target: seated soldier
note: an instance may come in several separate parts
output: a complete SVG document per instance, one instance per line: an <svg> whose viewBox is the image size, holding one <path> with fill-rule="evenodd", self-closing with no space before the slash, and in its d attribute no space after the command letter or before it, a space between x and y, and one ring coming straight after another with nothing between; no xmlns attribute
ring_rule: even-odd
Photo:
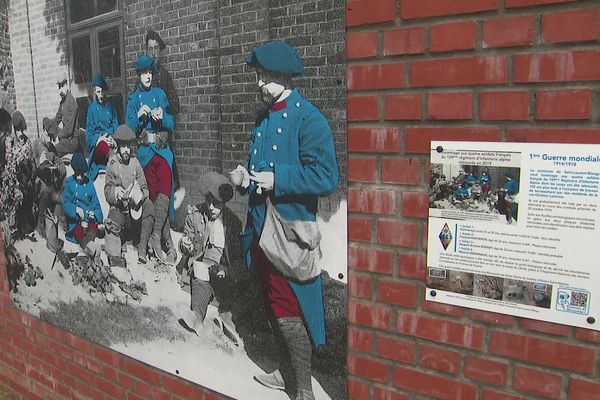
<svg viewBox="0 0 600 400"><path fill-rule="evenodd" d="M110 206L108 217L105 221L106 235L105 249L111 265L125 267L125 261L122 255L125 228L134 226L132 219L138 219L142 217L138 257L140 262L145 263L147 259L146 251L153 223L153 206L148 197L149 193L147 184L143 170L138 160L134 156L133 151L136 141L134 132L125 125L120 125L113 137L117 145L117 153L111 156L109 160L106 175L105 196Z"/></svg>
<svg viewBox="0 0 600 400"><path fill-rule="evenodd" d="M62 126L57 132L58 142L54 146L59 157L72 154L81 150L80 136L79 132L78 115L78 105L70 90L68 81L66 78L57 82L59 94L61 99L57 112L54 118L57 127Z"/></svg>
<svg viewBox="0 0 600 400"><path fill-rule="evenodd" d="M100 226L103 221L103 216L95 189L92 182L87 178L88 165L82 153L74 153L71 162L74 175L67 178L62 199L62 206L67 222L67 228L65 248L66 253L82 252L81 256L87 257L87 262L102 265L100 257L102 247L97 239L101 235Z"/></svg>
<svg viewBox="0 0 600 400"><path fill-rule="evenodd" d="M224 214L229 211L224 204L233 197L233 187L225 177L214 172L210 172L202 177L199 181L207 183L202 190L206 200L201 204L189 207L184 228L184 234L179 242L179 246L182 257L176 268L179 282L183 285L184 275L189 275L191 295L191 308L194 314L193 320L190 326L195 332L203 324L208 311L212 316L212 320L218 323L225 335L237 344L239 339L233 330L223 323L215 306L211 304L214 298L214 290L210 283L211 277L224 278L226 269L222 263L230 264L226 240L228 228Z"/></svg>

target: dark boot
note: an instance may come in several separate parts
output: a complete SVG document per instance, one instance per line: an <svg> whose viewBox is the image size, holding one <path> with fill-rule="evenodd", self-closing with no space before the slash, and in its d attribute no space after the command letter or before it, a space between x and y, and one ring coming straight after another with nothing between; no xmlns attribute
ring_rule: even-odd
<svg viewBox="0 0 600 400"><path fill-rule="evenodd" d="M168 218L169 210L169 198L163 194L159 193L154 203L154 222L152 232L149 241L149 246L158 260L164 263L168 263L166 257L162 250L161 242L161 238L164 226Z"/></svg>
<svg viewBox="0 0 600 400"><path fill-rule="evenodd" d="M138 246L138 262L145 264L147 261L147 252L149 240L152 230L154 223L154 218L151 214L147 216L144 216L141 222L140 234L140 238Z"/></svg>
<svg viewBox="0 0 600 400"><path fill-rule="evenodd" d="M177 259L177 254L171 235L170 222L168 216L163 227L162 234L162 241L164 245L166 253L166 258L167 262L174 265Z"/></svg>
<svg viewBox="0 0 600 400"><path fill-rule="evenodd" d="M314 394L312 388L311 375L311 359L312 349L306 328L301 318L296 317L290 318L278 318L277 323L289 354L291 366L292 378L294 382L292 386L295 390L295 400L314 400ZM286 384L287 387L291 386Z"/></svg>

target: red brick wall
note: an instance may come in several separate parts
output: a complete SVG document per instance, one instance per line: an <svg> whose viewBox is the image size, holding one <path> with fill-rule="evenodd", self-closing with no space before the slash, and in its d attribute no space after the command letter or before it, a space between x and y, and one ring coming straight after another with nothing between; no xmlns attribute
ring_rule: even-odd
<svg viewBox="0 0 600 400"><path fill-rule="evenodd" d="M598 3L594 1L526 0L400 0L364 0L347 2L348 45L349 247L349 397L355 399L400 400L428 399L487 400L547 399L600 400L599 365L600 333L423 301L425 268L428 146L429 139L507 140L600 143L600 126L597 113L600 78L598 36ZM5 271L0 268L0 382L31 399L78 398L121 399L215 399L219 397L138 362L64 332L12 308Z"/></svg>
<svg viewBox="0 0 600 400"><path fill-rule="evenodd" d="M350 298L349 323L349 397L355 399L394 400L418 399L495 400L542 399L600 400L600 332L427 302L424 295L428 201L428 152L430 140L463 140L600 143L599 105L600 71L599 1L530 0L399 0L347 0L349 234Z"/></svg>

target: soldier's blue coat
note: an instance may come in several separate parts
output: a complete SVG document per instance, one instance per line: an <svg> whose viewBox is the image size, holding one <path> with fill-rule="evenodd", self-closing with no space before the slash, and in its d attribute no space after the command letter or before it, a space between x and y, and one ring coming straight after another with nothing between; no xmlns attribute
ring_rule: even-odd
<svg viewBox="0 0 600 400"><path fill-rule="evenodd" d="M103 220L103 216L97 194L92 181L88 179L83 185L77 181L73 175L66 179L62 202L62 207L67 220L67 232L64 238L76 244L76 241L71 234L76 225L81 222L79 217L76 212L77 207L82 209L84 213L84 221L91 222L88 217L88 211L93 211L95 215L95 223L102 224Z"/></svg>
<svg viewBox="0 0 600 400"><path fill-rule="evenodd" d="M88 176L94 182L100 170L106 170L106 164L96 164L93 160L93 154L98 140L101 135L105 135L112 136L119 126L116 111L114 106L110 101L103 104L98 103L95 97L87 110L86 125L86 140L89 150L89 158L88 163L89 167Z"/></svg>
<svg viewBox="0 0 600 400"><path fill-rule="evenodd" d="M155 132L160 129L174 132L175 122L173 115L169 113L169 105L167 97L164 91L160 88L152 86L148 89L143 88L141 84L138 84L137 89L128 96L128 100L126 118L126 124L139 136L143 128L150 132ZM146 146L139 146L137 152L137 158L144 169L156 153L167 161L172 172L173 161L174 157L170 145L167 145L160 150L153 143ZM149 118L144 125L138 118L138 112L145 103L152 110L160 106L163 110L163 119L160 127L153 126L151 118ZM174 214L173 193L174 185L172 181L171 189L169 218L172 223L174 219Z"/></svg>
<svg viewBox="0 0 600 400"><path fill-rule="evenodd" d="M272 200L280 214L288 220L300 220L315 221L319 197L333 193L338 186L339 173L332 133L327 121L318 109L308 101L295 89L285 100L286 107L278 111L269 111L268 115L252 130L247 167L249 172L272 171L275 176ZM320 275L313 283L301 284L289 281L292 288L297 297L314 343L316 347L326 343L322 281ZM251 181L249 197L248 222L244 233L242 245L246 263L251 268L250 246L255 235L260 236L264 223L266 208L264 194L257 194L255 182Z"/></svg>

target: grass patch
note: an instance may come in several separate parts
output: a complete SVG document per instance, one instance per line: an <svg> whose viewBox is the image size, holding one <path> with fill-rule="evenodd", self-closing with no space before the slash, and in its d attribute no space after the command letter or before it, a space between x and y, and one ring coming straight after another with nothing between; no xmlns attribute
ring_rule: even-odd
<svg viewBox="0 0 600 400"><path fill-rule="evenodd" d="M25 397L20 395L16 397L15 396L11 390L7 387L3 385L0 385L0 400L25 400Z"/></svg>
<svg viewBox="0 0 600 400"><path fill-rule="evenodd" d="M58 302L53 304L54 308L50 310L45 310L40 312L41 319L79 336L85 337L94 342L107 346L117 343L139 342L152 341L158 339L176 340L183 339L183 334L171 326L176 327L176 319L169 308L162 306L156 308L142 307L112 303L88 301L79 299L72 303Z"/></svg>

